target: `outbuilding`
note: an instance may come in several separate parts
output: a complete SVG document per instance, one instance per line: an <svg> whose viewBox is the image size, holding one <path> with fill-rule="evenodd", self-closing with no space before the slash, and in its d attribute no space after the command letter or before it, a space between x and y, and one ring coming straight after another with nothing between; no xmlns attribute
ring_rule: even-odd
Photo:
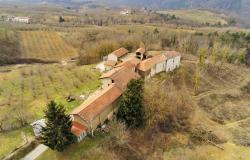
<svg viewBox="0 0 250 160"><path fill-rule="evenodd" d="M74 124L80 125L80 128L78 125L77 129L73 128L77 125L73 125L71 131L78 137L78 141L81 141L84 136L85 136L87 132L91 133L93 136L95 130L98 126L102 126L107 119L111 119L113 116L117 111L117 103L119 98L122 94L122 90L114 84L113 84L108 87L104 89L96 95L88 99L71 113L72 117L73 123Z"/></svg>
<svg viewBox="0 0 250 160"><path fill-rule="evenodd" d="M128 53L128 50L124 48L121 48L109 54L107 60L109 61L113 61L118 62L121 58L125 57Z"/></svg>

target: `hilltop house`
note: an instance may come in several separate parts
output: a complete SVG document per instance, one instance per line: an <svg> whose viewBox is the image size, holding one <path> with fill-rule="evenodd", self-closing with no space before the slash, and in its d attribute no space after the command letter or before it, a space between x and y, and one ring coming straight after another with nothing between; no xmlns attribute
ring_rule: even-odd
<svg viewBox="0 0 250 160"><path fill-rule="evenodd" d="M128 68L124 66L122 66L114 69L108 72L103 74L100 78L102 82L102 88L105 88L109 86L114 83L122 90L124 90L125 89L127 84L131 79L135 79L139 78L139 75L135 72Z"/></svg>
<svg viewBox="0 0 250 160"><path fill-rule="evenodd" d="M168 71L172 71L180 66L180 62L181 56L178 52L174 51L168 51L164 54L161 54L145 60L140 63L137 69L137 71L143 78L147 79L153 76L158 73L165 71L168 72Z"/></svg>
<svg viewBox="0 0 250 160"><path fill-rule="evenodd" d="M166 71L173 71L176 67L177 69L180 65L181 57L180 53L179 53L175 51L167 51L165 54L166 58L167 56Z"/></svg>
<svg viewBox="0 0 250 160"><path fill-rule="evenodd" d="M120 97L125 90L127 85L131 79L137 79L141 77L146 79L151 77L158 73L172 71L176 68L180 66L181 55L175 51L167 51L164 53L150 58L145 55L145 49L139 48L136 52L136 57L131 58L124 61L115 66L115 64L118 60L118 58L123 56L127 54L127 51L123 49L120 49L112 53L109 60L112 64L113 69L107 72L102 74L100 78L102 82L102 89L99 93L95 95L90 97L71 113L73 124L71 130L72 133L77 136L79 142L89 133L93 134L94 130L99 126L102 126L106 120L111 119L117 111L117 103Z"/></svg>
<svg viewBox="0 0 250 160"><path fill-rule="evenodd" d="M127 84L131 79L135 79L139 78L139 75L128 68L124 66L122 67L116 68L108 72L103 74L101 78L103 85L103 89L99 93L94 96L90 97L71 113L73 124L71 130L72 133L77 136L78 142L79 142L89 133L93 134L94 130L99 126L102 126L107 119L111 119L117 111L117 102L119 98L122 94Z"/></svg>
<svg viewBox="0 0 250 160"><path fill-rule="evenodd" d="M7 21L11 22L15 22L28 23L26 24L30 23L30 18L28 17L22 17L8 16L6 20Z"/></svg>
<svg viewBox="0 0 250 160"><path fill-rule="evenodd" d="M73 124L72 129L72 133L76 135L78 139L78 141L80 141L86 136L87 132L89 132L93 135L94 130L100 125L102 125L107 119L111 119L113 115L117 110L116 105L118 99L122 94L122 90L121 90L114 84L113 84L103 90L98 94L95 96L91 97L88 99L71 113L72 117Z"/></svg>
<svg viewBox="0 0 250 160"><path fill-rule="evenodd" d="M128 50L124 48L121 48L109 54L107 60L114 61L116 62L120 60L120 59L128 54Z"/></svg>
<svg viewBox="0 0 250 160"><path fill-rule="evenodd" d="M135 72L136 70L136 69L141 61L141 60L138 59L134 57L129 59L128 59L122 62L115 66L116 68L119 67L124 67L122 66L126 67L131 70Z"/></svg>

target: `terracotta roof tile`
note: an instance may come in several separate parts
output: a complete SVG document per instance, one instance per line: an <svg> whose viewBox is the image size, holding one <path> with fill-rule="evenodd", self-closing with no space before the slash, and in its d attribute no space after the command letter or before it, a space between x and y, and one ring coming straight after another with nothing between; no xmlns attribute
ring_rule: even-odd
<svg viewBox="0 0 250 160"><path fill-rule="evenodd" d="M113 67L115 66L117 62L112 60L108 60L104 62L105 65Z"/></svg>
<svg viewBox="0 0 250 160"><path fill-rule="evenodd" d="M118 57L120 57L127 54L128 52L128 50L124 48L119 48L121 49L116 50L113 52L111 53L117 56Z"/></svg>
<svg viewBox="0 0 250 160"><path fill-rule="evenodd" d="M109 106L122 95L122 91L114 84L111 85L103 90L98 94L96 96L92 97L81 104L80 107L76 108L72 113L73 114L77 114L87 121L89 122L94 118L100 114L104 110Z"/></svg>
<svg viewBox="0 0 250 160"><path fill-rule="evenodd" d="M103 73L101 77L100 78L100 79L105 78L111 77L111 76L121 69L121 67L116 67L118 68L115 68L105 73Z"/></svg>
<svg viewBox="0 0 250 160"><path fill-rule="evenodd" d="M124 66L130 69L137 66L140 62L142 60L140 60L136 58L131 58L127 60L126 60L123 62L117 65L117 67L121 67Z"/></svg>
<svg viewBox="0 0 250 160"><path fill-rule="evenodd" d="M101 79L105 78L109 78L115 81L113 82L116 83L116 84L119 88L123 90L127 85L130 80L133 79L138 79L140 76L135 72L128 68L123 66L123 67L116 68L102 75Z"/></svg>
<svg viewBox="0 0 250 160"><path fill-rule="evenodd" d="M142 71L147 71L149 70L155 65L168 59L167 58L165 55L158 55L156 56L155 56L151 58L147 59L143 61L139 64L138 69Z"/></svg>

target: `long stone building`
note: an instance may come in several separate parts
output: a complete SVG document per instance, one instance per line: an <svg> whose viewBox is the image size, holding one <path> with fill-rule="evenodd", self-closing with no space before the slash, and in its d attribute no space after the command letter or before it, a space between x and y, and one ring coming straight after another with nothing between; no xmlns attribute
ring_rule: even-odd
<svg viewBox="0 0 250 160"><path fill-rule="evenodd" d="M95 95L90 97L71 113L73 122L73 125L71 130L73 134L77 136L79 142L89 133L93 135L95 130L98 126L102 126L107 119L111 119L118 109L117 107L117 103L119 99L125 90L127 85L131 79L135 79L142 78L147 79L153 76L158 73L172 71L180 66L181 56L179 52L173 51L167 51L164 53L154 56L148 56L145 49L139 48L136 52L135 56L124 61L120 63L113 67L109 72L103 73L100 79L102 82L102 89L99 93ZM127 55L127 50L122 48L112 53L110 60L118 61L120 57Z"/></svg>

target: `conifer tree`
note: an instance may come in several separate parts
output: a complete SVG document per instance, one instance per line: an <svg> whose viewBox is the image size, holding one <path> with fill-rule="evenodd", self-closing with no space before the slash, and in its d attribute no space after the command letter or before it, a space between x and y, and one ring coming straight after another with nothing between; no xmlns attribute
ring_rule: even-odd
<svg viewBox="0 0 250 160"><path fill-rule="evenodd" d="M53 150L57 150L57 151L61 152L70 144L74 143L76 139L76 138L71 132L72 122L70 116L65 113L65 110L63 106L57 104L53 101L51 101L47 106L47 110L45 111L46 125L42 130L41 138L40 139L43 144L49 147Z"/></svg>
<svg viewBox="0 0 250 160"><path fill-rule="evenodd" d="M117 115L117 119L120 121L124 122L128 127L135 128L142 127L144 124L145 118L145 114L143 102L143 82L141 79L135 80L133 79L128 83L127 88L120 100L119 105L119 109Z"/></svg>

